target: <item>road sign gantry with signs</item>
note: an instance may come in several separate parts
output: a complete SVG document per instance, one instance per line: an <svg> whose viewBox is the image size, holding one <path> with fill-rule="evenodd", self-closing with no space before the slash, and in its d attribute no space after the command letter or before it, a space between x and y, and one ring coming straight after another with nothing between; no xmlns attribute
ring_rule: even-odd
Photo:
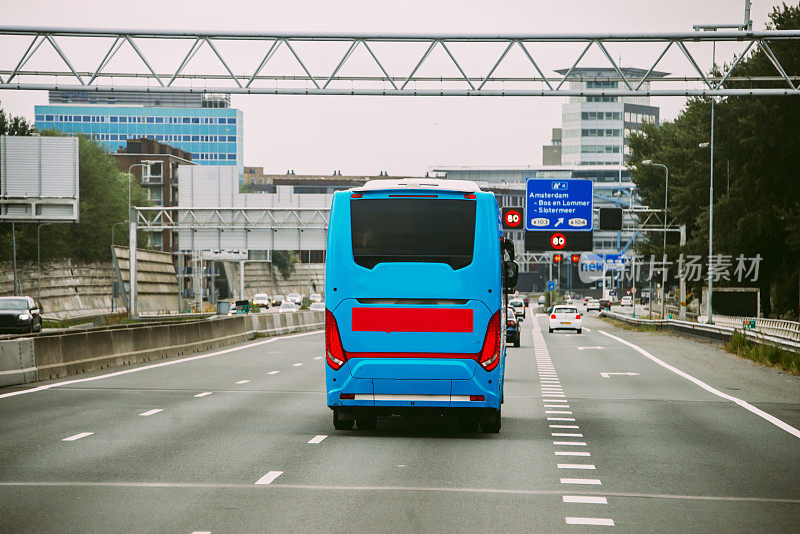
<svg viewBox="0 0 800 534"><path fill-rule="evenodd" d="M556 231L560 232L579 231L591 231L593 227L593 182L588 179L555 179L529 178L526 183L525 229L529 231Z"/></svg>

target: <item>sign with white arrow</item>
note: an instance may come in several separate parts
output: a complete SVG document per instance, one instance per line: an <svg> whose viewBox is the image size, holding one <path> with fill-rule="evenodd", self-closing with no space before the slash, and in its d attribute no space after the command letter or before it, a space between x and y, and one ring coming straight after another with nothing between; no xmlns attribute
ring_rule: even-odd
<svg viewBox="0 0 800 534"><path fill-rule="evenodd" d="M604 372L600 373L603 378L608 378L612 375L634 376L638 376L639 374L640 373L626 372Z"/></svg>
<svg viewBox="0 0 800 534"><path fill-rule="evenodd" d="M578 349L576 350L601 350L605 348L602 346L580 346L576 348Z"/></svg>

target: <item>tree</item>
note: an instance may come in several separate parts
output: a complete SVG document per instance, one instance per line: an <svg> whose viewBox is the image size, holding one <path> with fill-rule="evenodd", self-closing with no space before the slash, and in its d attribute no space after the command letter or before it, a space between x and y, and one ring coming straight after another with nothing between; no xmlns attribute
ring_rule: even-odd
<svg viewBox="0 0 800 534"><path fill-rule="evenodd" d="M3 110L0 103L0 135L16 135L25 136L32 135L36 131L35 127L28 125L27 121L23 117L7 115Z"/></svg>
<svg viewBox="0 0 800 534"><path fill-rule="evenodd" d="M295 270L295 264L299 261L296 253L292 251L277 250L273 252L273 264L279 271L284 279L284 280L288 280L291 275Z"/></svg>
<svg viewBox="0 0 800 534"><path fill-rule="evenodd" d="M762 257L759 280L763 312L774 316L797 315L800 268L800 183L796 170L800 155L800 120L800 99L789 97L730 97L717 101L715 124L714 253ZM681 252L674 242L668 248L670 259L675 262L679 253L706 255L708 248L708 191L710 172L709 151L697 145L710 140L710 100L692 98L676 119L658 126L648 125L630 139L632 154L630 163L636 166L634 180L644 204L656 207L664 204L664 175L661 169L642 166L641 161L648 159L667 165L670 170L669 199L671 222L687 225L688 243ZM775 67L759 49L744 59L733 74L739 77L777 75ZM784 4L773 9L768 27L776 29L800 29L800 6L789 7ZM800 55L791 42L776 41L769 44L788 72L800 71ZM644 240L637 249L641 254L661 256L661 235ZM758 82L738 81L729 83L729 87L756 87Z"/></svg>

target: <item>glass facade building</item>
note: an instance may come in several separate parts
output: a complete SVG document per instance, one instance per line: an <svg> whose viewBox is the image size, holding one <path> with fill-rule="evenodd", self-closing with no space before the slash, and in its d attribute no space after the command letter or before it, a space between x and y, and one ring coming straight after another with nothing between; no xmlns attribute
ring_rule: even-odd
<svg viewBox="0 0 800 534"><path fill-rule="evenodd" d="M242 141L242 111L224 107L219 108L209 107L190 108L186 107L148 107L93 104L49 104L35 106L35 124L38 130L55 129L65 132L90 136L106 147L109 152L114 152L125 146L128 139L148 138L190 152L193 161L201 165L234 165L243 166Z"/></svg>

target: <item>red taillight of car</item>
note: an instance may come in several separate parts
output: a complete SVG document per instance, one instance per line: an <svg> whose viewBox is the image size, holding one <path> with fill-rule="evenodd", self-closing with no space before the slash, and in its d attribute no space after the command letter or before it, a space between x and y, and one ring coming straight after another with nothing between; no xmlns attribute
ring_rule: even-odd
<svg viewBox="0 0 800 534"><path fill-rule="evenodd" d="M552 319L556 319L556 315L555 314L551 314L550 318Z"/></svg>
<svg viewBox="0 0 800 534"><path fill-rule="evenodd" d="M351 393L340 393L340 400L353 400L355 399L355 395Z"/></svg>
<svg viewBox="0 0 800 534"><path fill-rule="evenodd" d="M486 398L482 395L470 395L470 401L484 401L485 399Z"/></svg>
<svg viewBox="0 0 800 534"><path fill-rule="evenodd" d="M325 336L326 358L327 363L333 369L338 371L345 362L347 357L342 345L336 321L330 310L326 309L325 318Z"/></svg>
<svg viewBox="0 0 800 534"><path fill-rule="evenodd" d="M517 322L513 320L507 320L507 326L517 326Z"/></svg>
<svg viewBox="0 0 800 534"><path fill-rule="evenodd" d="M579 314L578 313L575 317L575 319L581 319L581 315Z"/></svg>
<svg viewBox="0 0 800 534"><path fill-rule="evenodd" d="M481 351L478 356L480 365L487 371L492 371L499 363L501 343L500 312L498 310L491 318L488 324L484 343Z"/></svg>

